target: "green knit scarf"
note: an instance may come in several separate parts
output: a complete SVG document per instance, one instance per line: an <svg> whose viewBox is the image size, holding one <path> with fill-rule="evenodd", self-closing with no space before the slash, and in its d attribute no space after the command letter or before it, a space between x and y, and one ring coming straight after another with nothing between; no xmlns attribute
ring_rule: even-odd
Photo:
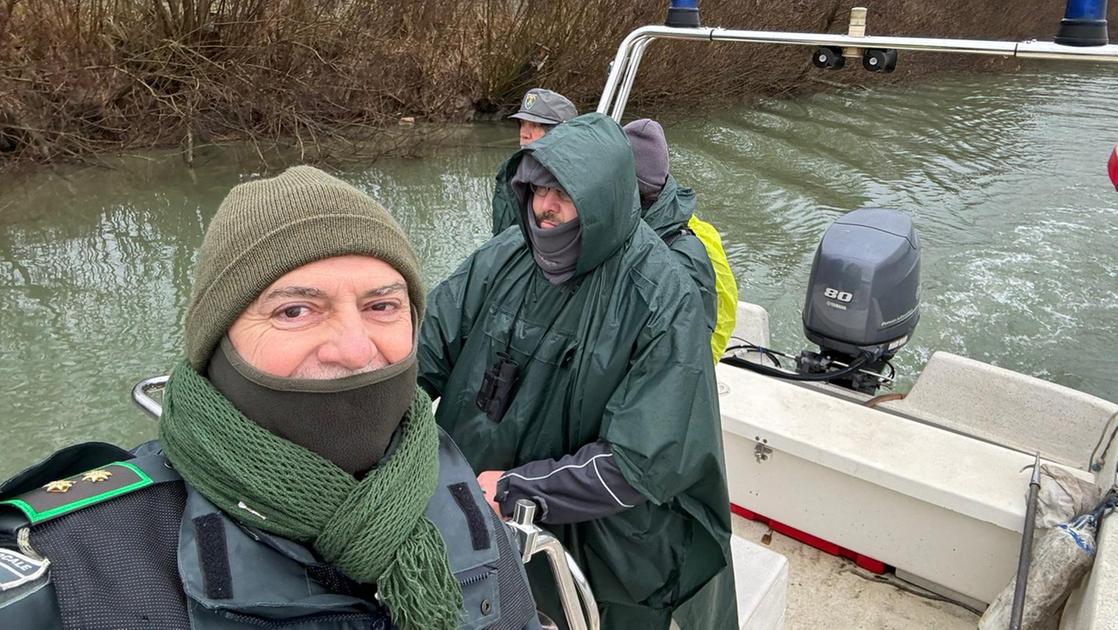
<svg viewBox="0 0 1118 630"><path fill-rule="evenodd" d="M423 514L436 485L438 472L438 437L430 400L420 387L404 419L395 452L360 481L315 453L270 433L242 415L203 377L184 360L174 370L165 390L160 428L162 447L178 473L195 489L231 517L243 523L280 536L310 544L321 557L357 582L375 585L396 626L404 630L451 630L459 627L462 611L461 591L449 568L445 545L435 526Z"/></svg>

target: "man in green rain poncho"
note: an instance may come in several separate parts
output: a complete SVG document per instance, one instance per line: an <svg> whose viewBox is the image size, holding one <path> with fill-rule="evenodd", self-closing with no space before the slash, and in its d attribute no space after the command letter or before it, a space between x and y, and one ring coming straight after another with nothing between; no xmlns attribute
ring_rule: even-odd
<svg viewBox="0 0 1118 630"><path fill-rule="evenodd" d="M501 514L508 516L519 498L538 504L541 523L558 536L587 574L607 629L667 629L673 615L682 628L720 629L737 627L729 546L730 522L709 332L699 294L660 237L641 219L632 152L619 125L597 113L574 118L515 154L505 165L510 198L518 200L520 230L507 230L485 244L430 294L419 347L420 383L433 397L441 397L436 420L456 440ZM539 605L555 617L555 604L541 591Z"/></svg>

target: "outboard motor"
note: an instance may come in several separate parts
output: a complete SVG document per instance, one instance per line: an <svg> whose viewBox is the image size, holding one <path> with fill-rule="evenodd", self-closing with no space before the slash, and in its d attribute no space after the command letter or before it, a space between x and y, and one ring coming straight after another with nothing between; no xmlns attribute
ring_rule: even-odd
<svg viewBox="0 0 1118 630"><path fill-rule="evenodd" d="M920 242L910 217L896 210L870 208L853 211L835 221L824 234L815 254L802 317L805 336L820 347L818 352L806 350L795 356L748 344L736 348L759 351L777 367L733 357L723 359L728 363L773 376L791 380L827 382L872 395L884 384L891 384L893 375L882 373L887 368L892 373L890 360L909 340L919 319L920 263ZM783 370L778 355L794 360L796 372Z"/></svg>
<svg viewBox="0 0 1118 630"><path fill-rule="evenodd" d="M920 241L909 216L894 210L871 208L854 211L835 221L824 234L815 255L802 316L805 336L820 347L820 353L802 353L798 360L801 373L825 373L836 361L849 365L862 358L862 370L831 382L869 393L877 389L876 379L864 372L880 372L897 350L907 343L919 319L920 261Z"/></svg>

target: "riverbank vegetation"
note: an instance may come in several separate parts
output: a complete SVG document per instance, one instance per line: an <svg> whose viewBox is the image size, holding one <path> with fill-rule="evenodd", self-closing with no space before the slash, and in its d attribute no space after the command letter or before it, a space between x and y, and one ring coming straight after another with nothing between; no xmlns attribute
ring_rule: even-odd
<svg viewBox="0 0 1118 630"><path fill-rule="evenodd" d="M82 159L125 149L180 146L188 163L199 145L230 140L248 140L262 156L269 146L293 147L302 160L403 151L438 123L496 116L514 108L524 90L540 84L566 93L585 111L594 107L610 61L624 35L637 25L662 22L666 3L583 0L0 0L0 168L22 163ZM659 41L648 50L633 100L637 107L712 105L753 95L820 89L805 49ZM944 0L932 6L917 0L869 1L871 33L998 38L1051 37L1064 6L1054 0ZM703 1L703 22L744 28L844 32L849 6L838 0L792 0L778 3L755 0ZM886 76L850 70L826 75L826 81L897 81L991 61L951 59L947 66L932 60L902 58L902 71Z"/></svg>

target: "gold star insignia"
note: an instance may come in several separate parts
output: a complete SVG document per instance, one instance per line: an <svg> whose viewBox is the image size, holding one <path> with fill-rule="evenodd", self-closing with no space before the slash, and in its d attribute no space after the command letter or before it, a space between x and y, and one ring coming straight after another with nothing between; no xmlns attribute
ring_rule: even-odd
<svg viewBox="0 0 1118 630"><path fill-rule="evenodd" d="M82 475L82 481L87 481L93 483L104 481L111 477L112 473L106 470L99 469L95 470L89 471Z"/></svg>
<svg viewBox="0 0 1118 630"><path fill-rule="evenodd" d="M53 481L44 486L47 492L52 493L66 493L74 484L74 482L69 480L59 480L57 481Z"/></svg>

